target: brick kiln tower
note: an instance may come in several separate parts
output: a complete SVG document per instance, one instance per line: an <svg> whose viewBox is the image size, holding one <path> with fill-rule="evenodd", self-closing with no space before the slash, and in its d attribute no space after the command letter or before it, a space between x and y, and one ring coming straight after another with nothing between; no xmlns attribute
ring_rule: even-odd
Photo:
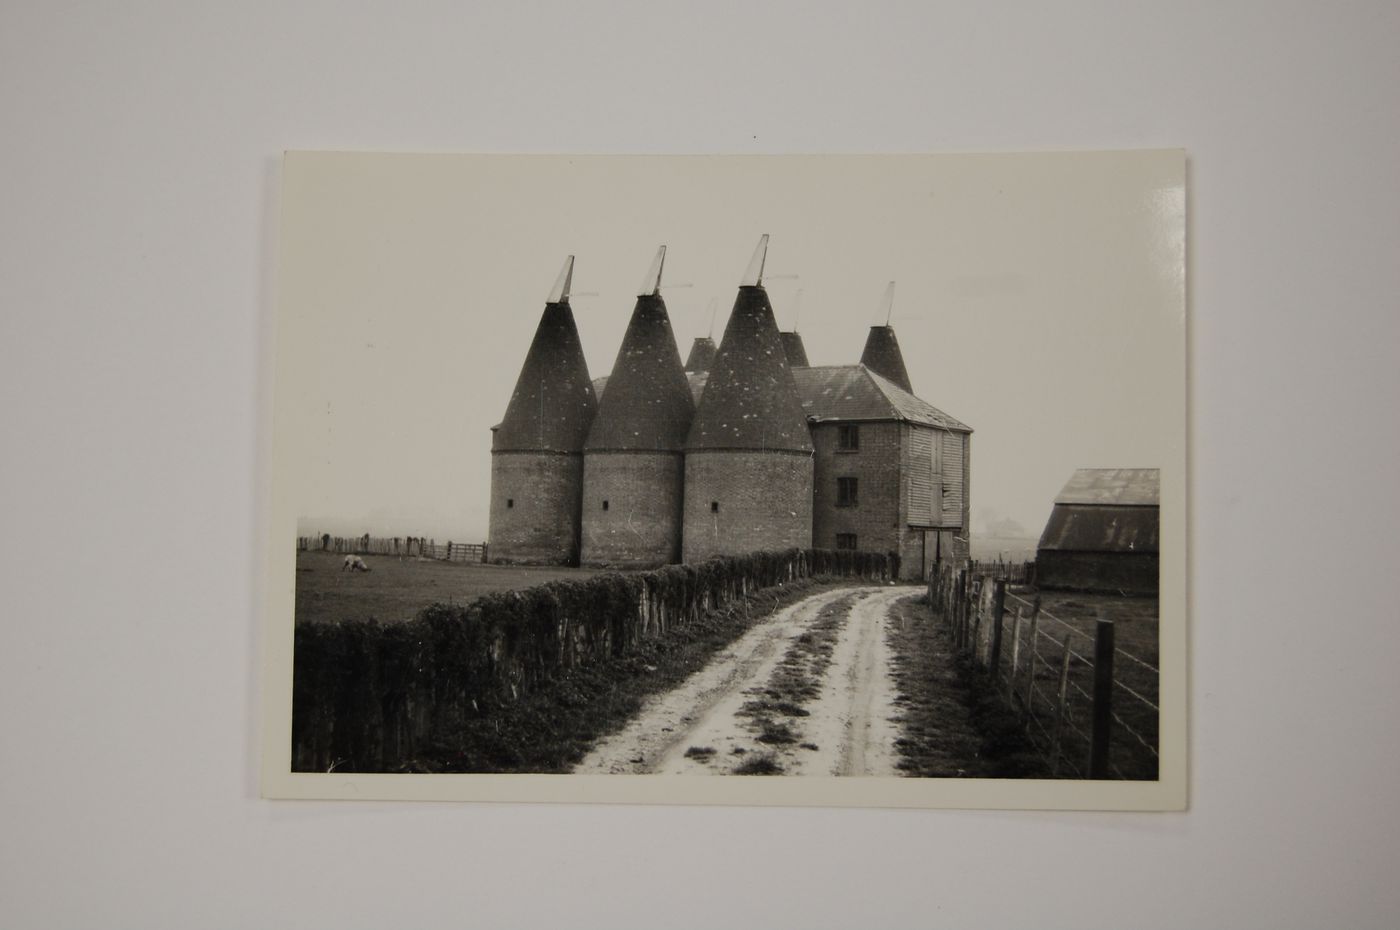
<svg viewBox="0 0 1400 930"><path fill-rule="evenodd" d="M804 344L800 333L794 331L780 333L781 342L787 362L791 368L810 367Z"/></svg>
<svg viewBox="0 0 1400 930"><path fill-rule="evenodd" d="M579 523L584 443L598 406L569 302L574 257L569 255L553 287L502 422L493 428L489 553L493 562L533 564L577 564L579 553Z"/></svg>
<svg viewBox="0 0 1400 930"><path fill-rule="evenodd" d="M635 307L584 447L581 562L588 566L642 568L678 562L681 554L682 504L684 493L684 444L695 412L690 389L665 305L659 293L666 248L662 245L644 278Z"/></svg>
<svg viewBox="0 0 1400 930"><path fill-rule="evenodd" d="M803 292L799 289L794 296L793 307L793 330L780 332L780 336L788 364L793 368L801 368L810 367L803 340L797 329L801 298Z"/></svg>
<svg viewBox="0 0 1400 930"><path fill-rule="evenodd" d="M914 393L895 333L890 324L894 292L894 282L890 281L881 304L885 320L884 324L871 326L860 362L868 368L892 382L908 393Z"/></svg>
<svg viewBox="0 0 1400 930"><path fill-rule="evenodd" d="M708 372L712 366L717 350L716 345L711 337L695 337L684 367L685 372L690 373Z"/></svg>
<svg viewBox="0 0 1400 930"><path fill-rule="evenodd" d="M807 422L762 280L768 236L762 237L745 274L686 442L683 561L696 563L712 556L811 546L813 515L813 447Z"/></svg>

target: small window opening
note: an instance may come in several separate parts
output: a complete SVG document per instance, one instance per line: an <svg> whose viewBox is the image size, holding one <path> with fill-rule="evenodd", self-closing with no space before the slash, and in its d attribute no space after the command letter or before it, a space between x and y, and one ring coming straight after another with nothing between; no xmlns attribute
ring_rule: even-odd
<svg viewBox="0 0 1400 930"><path fill-rule="evenodd" d="M859 449L859 425L843 425L839 427L838 438L838 450L843 451L855 451Z"/></svg>
<svg viewBox="0 0 1400 930"><path fill-rule="evenodd" d="M602 509L605 511L609 510L609 500L602 500Z"/></svg>
<svg viewBox="0 0 1400 930"><path fill-rule="evenodd" d="M513 499L507 499L507 509L513 508L514 504Z"/></svg>
<svg viewBox="0 0 1400 930"><path fill-rule="evenodd" d="M719 502L715 501L711 501L711 512L716 514L719 510Z"/></svg>
<svg viewBox="0 0 1400 930"><path fill-rule="evenodd" d="M856 534L842 533L836 534L836 542L835 546L837 550L855 550L857 547L857 538Z"/></svg>
<svg viewBox="0 0 1400 930"><path fill-rule="evenodd" d="M839 477L838 481L837 494L837 506L846 507L856 506L858 502L858 479L854 477Z"/></svg>

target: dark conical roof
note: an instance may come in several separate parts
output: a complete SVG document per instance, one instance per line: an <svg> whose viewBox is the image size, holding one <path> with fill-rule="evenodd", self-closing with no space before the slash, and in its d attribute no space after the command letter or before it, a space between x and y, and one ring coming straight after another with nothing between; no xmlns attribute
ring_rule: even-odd
<svg viewBox="0 0 1400 930"><path fill-rule="evenodd" d="M811 438L791 370L787 363L769 299L762 286L741 286L690 430L686 449L735 449L812 451Z"/></svg>
<svg viewBox="0 0 1400 930"><path fill-rule="evenodd" d="M804 344L800 332L780 332L781 341L789 367L810 367Z"/></svg>
<svg viewBox="0 0 1400 930"><path fill-rule="evenodd" d="M639 296L585 445L588 450L679 450L683 448L694 410L691 392L680 358L665 305L660 295Z"/></svg>
<svg viewBox="0 0 1400 930"><path fill-rule="evenodd" d="M892 382L907 392L914 393L895 333L892 327L887 325L871 326L860 362L868 368Z"/></svg>
<svg viewBox="0 0 1400 930"><path fill-rule="evenodd" d="M694 340L684 367L685 372L704 372L709 371L712 365L717 351L717 347L712 338L708 337L698 337Z"/></svg>
<svg viewBox="0 0 1400 930"><path fill-rule="evenodd" d="M566 296L560 301L547 304L522 368L503 420L494 431L493 451L538 451L577 452L581 450L598 406L571 309Z"/></svg>

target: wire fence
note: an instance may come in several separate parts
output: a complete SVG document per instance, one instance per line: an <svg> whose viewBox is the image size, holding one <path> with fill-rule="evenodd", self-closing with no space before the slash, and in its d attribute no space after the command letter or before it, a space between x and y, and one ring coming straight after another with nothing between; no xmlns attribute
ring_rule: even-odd
<svg viewBox="0 0 1400 930"><path fill-rule="evenodd" d="M335 554L374 555L407 558L423 558L446 561L465 562L487 562L489 553L487 543L462 543L451 541L438 545L435 540L419 537L373 537L368 534L358 537L341 537L324 534L320 536L297 536L297 550L303 552L325 552Z"/></svg>
<svg viewBox="0 0 1400 930"><path fill-rule="evenodd" d="M1039 594L1027 586L1035 567L1009 569L997 563L967 563L961 567L946 564L929 579L928 602L947 621L956 646L991 676L1004 701L1022 717L1028 738L1046 758L1055 777L1134 779L1155 780L1158 772L1159 670L1153 663L1117 645L1115 622L1102 615L1093 618L1057 615L1043 608Z"/></svg>

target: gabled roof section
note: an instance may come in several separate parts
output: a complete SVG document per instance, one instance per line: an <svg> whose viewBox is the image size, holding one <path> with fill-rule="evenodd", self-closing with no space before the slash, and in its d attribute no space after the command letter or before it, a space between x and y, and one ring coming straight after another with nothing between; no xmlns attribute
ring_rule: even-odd
<svg viewBox="0 0 1400 930"><path fill-rule="evenodd" d="M862 364L839 366L822 366L794 369L793 374L806 416L814 422L844 421L896 420L961 432L972 432L971 428L901 388Z"/></svg>
<svg viewBox="0 0 1400 930"><path fill-rule="evenodd" d="M561 301L547 303L503 419L494 430L492 451L534 451L577 452L581 450L597 409L597 401L588 372L572 311L565 295ZM554 289L567 288L572 266L571 261Z"/></svg>
<svg viewBox="0 0 1400 930"><path fill-rule="evenodd" d="M811 452L813 446L791 368L787 363L767 292L759 285L741 285L692 425L686 445L687 450L732 449ZM759 272L761 276L761 260L756 252Z"/></svg>
<svg viewBox="0 0 1400 930"><path fill-rule="evenodd" d="M694 340L684 367L686 372L707 372L712 365L717 352L717 347L712 338L708 336L704 337L698 337Z"/></svg>
<svg viewBox="0 0 1400 930"><path fill-rule="evenodd" d="M804 344L800 333L793 331L791 332L780 332L780 337L788 364L792 367L810 367Z"/></svg>
<svg viewBox="0 0 1400 930"><path fill-rule="evenodd" d="M1055 500L1054 504L1123 506L1159 506L1159 468L1083 468L1075 471Z"/></svg>
<svg viewBox="0 0 1400 930"><path fill-rule="evenodd" d="M865 366L896 384L903 390L912 394L912 386L893 327L886 325L871 326L860 361Z"/></svg>
<svg viewBox="0 0 1400 930"><path fill-rule="evenodd" d="M678 451L682 449L694 414L694 404L689 384L683 369L664 301L654 292L638 298L608 382L608 390L602 397L585 445L587 450L659 450ZM653 265L657 275L664 250Z"/></svg>
<svg viewBox="0 0 1400 930"><path fill-rule="evenodd" d="M1157 553L1159 549L1159 511L1157 507L1139 506L1087 506L1056 504L1038 545L1039 550L1109 553Z"/></svg>

